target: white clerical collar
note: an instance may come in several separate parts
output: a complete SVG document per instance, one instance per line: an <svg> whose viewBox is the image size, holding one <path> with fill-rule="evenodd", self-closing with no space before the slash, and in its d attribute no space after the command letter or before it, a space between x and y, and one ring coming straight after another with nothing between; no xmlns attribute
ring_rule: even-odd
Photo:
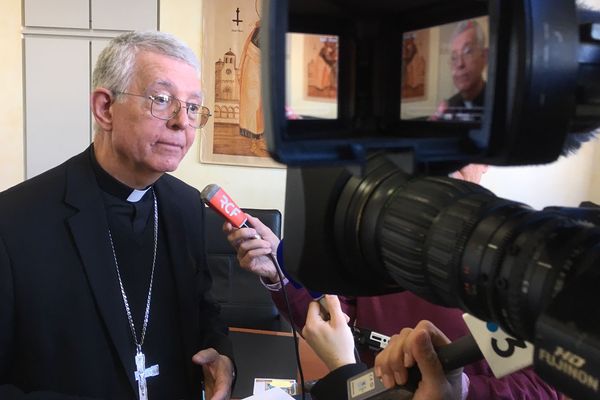
<svg viewBox="0 0 600 400"><path fill-rule="evenodd" d="M140 201L142 198L151 187L147 187L149 188L142 190L135 189L131 192L127 198L127 201L130 202L134 203Z"/></svg>

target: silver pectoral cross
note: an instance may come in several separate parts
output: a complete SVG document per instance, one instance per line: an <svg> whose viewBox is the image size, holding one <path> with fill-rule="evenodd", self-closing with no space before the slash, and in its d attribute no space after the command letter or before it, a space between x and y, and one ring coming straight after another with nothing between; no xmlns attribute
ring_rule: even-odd
<svg viewBox="0 0 600 400"><path fill-rule="evenodd" d="M135 356L136 370L134 374L137 382L138 380L138 384L139 400L148 400L147 387L146 378L147 378L159 375L159 368L158 364L152 366L148 368L145 367L145 355L140 351L138 351Z"/></svg>

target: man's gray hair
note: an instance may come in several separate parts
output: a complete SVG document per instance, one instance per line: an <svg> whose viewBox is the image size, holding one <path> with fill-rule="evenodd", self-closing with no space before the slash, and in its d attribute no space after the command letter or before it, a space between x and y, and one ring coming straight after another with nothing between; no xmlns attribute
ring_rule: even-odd
<svg viewBox="0 0 600 400"><path fill-rule="evenodd" d="M111 40L107 47L100 53L94 69L92 80L92 88L104 87L114 92L126 91L130 84L135 71L135 62L137 54L142 51L152 52L182 61L194 67L200 75L200 67L199 62L193 51L184 43L173 35L164 32L152 31L130 32L122 34Z"/></svg>
<svg viewBox="0 0 600 400"><path fill-rule="evenodd" d="M476 44L482 49L486 47L485 38L485 34L480 24L475 20L465 20L459 22L456 27L451 37L451 44L455 38L461 34L469 29L474 29L475 31Z"/></svg>

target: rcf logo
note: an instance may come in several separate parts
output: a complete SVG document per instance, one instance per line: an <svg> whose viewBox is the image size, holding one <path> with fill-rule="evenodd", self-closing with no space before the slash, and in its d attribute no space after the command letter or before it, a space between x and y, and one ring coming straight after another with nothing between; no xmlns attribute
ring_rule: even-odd
<svg viewBox="0 0 600 400"><path fill-rule="evenodd" d="M234 202L229 200L227 196L223 195L220 199L220 206L222 210L223 210L229 215L233 217L241 213L241 210L236 206Z"/></svg>

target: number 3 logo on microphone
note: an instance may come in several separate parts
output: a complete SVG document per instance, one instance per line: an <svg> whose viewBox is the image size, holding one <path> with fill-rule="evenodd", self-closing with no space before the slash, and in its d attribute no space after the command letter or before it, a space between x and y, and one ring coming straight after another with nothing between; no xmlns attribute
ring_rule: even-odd
<svg viewBox="0 0 600 400"><path fill-rule="evenodd" d="M533 364L533 346L528 342L510 336L494 323L482 321L468 314L464 314L463 318L492 371L497 378L500 378L514 372Z"/></svg>
<svg viewBox="0 0 600 400"><path fill-rule="evenodd" d="M513 355L516 348L526 349L527 343L523 340L514 338L507 335L502 331L500 329L497 324L491 322L487 322L486 325L489 332L494 333L500 331L502 332L501 338L503 339L499 340L495 337L491 337L491 345L493 350L501 357L509 357Z"/></svg>

